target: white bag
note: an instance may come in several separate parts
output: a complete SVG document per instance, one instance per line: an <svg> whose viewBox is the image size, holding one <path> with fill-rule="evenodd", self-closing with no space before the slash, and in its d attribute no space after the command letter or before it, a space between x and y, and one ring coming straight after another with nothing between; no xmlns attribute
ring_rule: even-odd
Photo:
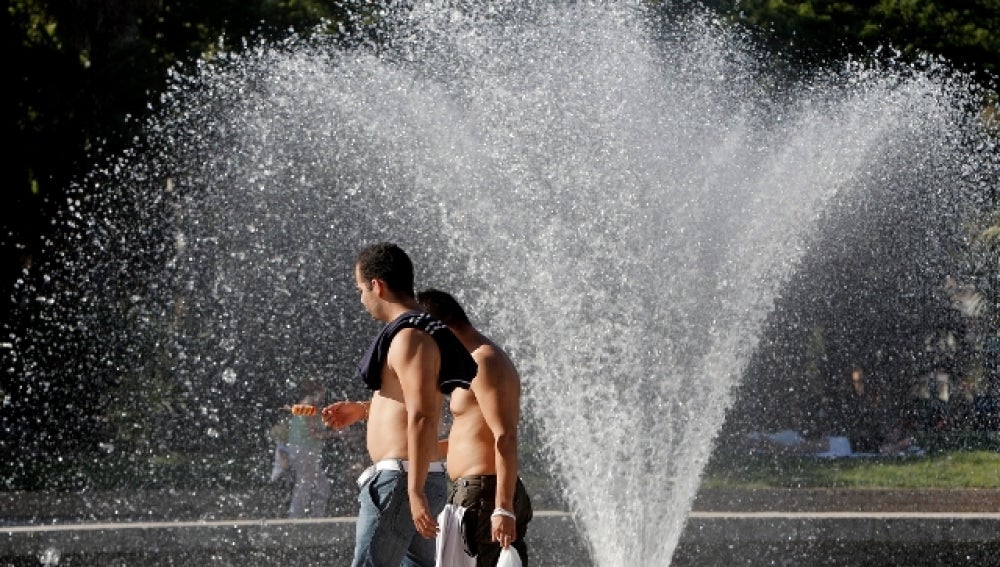
<svg viewBox="0 0 1000 567"><path fill-rule="evenodd" d="M516 550L512 546L505 549L502 549L498 560L497 567L522 567L522 563Z"/></svg>

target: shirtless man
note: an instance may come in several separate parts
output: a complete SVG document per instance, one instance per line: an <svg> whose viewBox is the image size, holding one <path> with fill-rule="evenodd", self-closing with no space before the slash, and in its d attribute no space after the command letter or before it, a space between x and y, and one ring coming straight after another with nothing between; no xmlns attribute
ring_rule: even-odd
<svg viewBox="0 0 1000 567"><path fill-rule="evenodd" d="M355 278L362 305L375 319L386 323L359 364L357 374L374 393L368 402L341 401L327 406L321 414L327 427L339 429L361 420L367 420L367 449L374 464L359 478L360 494L353 567L433 566L435 561L435 537L438 527L436 518L445 506L447 483L439 453L437 436L440 425L443 396L456 388L468 388L476 370L475 362L459 341L440 321L420 311L413 292L414 275L412 262L403 250L391 243L380 243L366 248L360 252L355 265Z"/></svg>
<svg viewBox="0 0 1000 567"><path fill-rule="evenodd" d="M527 547L524 541L527 525L532 517L532 506L518 475L517 431L521 385L519 374L509 356L498 346L472 326L463 308L449 293L429 288L417 294L417 300L425 310L447 324L472 355L479 368L470 390L457 390L451 395L450 404L453 420L448 439L442 442L442 452L446 453L447 470L454 484L447 502L465 508L463 521L474 527L474 541L466 541L467 548L476 553L476 567L493 567L497 564L501 549L513 546L517 551L524 566L528 565Z"/></svg>

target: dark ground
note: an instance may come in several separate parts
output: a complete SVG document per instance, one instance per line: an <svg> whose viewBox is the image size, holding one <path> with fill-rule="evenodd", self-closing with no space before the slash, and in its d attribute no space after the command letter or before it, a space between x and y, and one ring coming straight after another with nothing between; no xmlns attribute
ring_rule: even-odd
<svg viewBox="0 0 1000 567"><path fill-rule="evenodd" d="M871 539L807 538L790 534L789 541L755 541L735 532L718 540L682 539L672 558L663 561L673 567L856 566L892 566L925 567L952 566L1000 567L1000 537L986 541L883 541L874 533ZM131 522L168 520L205 520L283 518L290 484L276 483L240 493L220 491L149 490L124 493L28 493L0 492L0 525L43 524L68 522ZM692 508L696 512L934 512L939 513L1000 512L1000 488L985 490L716 489L701 490ZM248 567L278 565L297 566L344 565L347 561L333 545L317 549L237 549L195 550L184 553L141 552L88 555L64 555L57 563L68 567L99 565L163 567L212 564L221 566ZM585 567L591 565L585 545L572 529L561 537L539 537L535 544L537 567ZM330 514L352 516L356 506L345 482L335 494ZM0 567L25 567L39 564L39 557L5 557L0 552ZM540 494L538 511L557 509Z"/></svg>
<svg viewBox="0 0 1000 567"><path fill-rule="evenodd" d="M713 489L700 491L692 509L699 511L760 512L928 512L941 513L1000 512L1000 489L930 489L918 490L825 488L821 489L791 489Z"/></svg>

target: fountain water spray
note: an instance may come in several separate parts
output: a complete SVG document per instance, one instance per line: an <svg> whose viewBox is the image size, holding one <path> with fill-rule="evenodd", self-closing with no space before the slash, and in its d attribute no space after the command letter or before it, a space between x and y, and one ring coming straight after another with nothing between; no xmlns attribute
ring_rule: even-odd
<svg viewBox="0 0 1000 567"><path fill-rule="evenodd" d="M138 147L86 181L83 194L99 186L106 200L77 203L67 218L80 228L71 232L67 282L53 305L73 304L73 330L98 339L88 350L90 375L140 374L145 387L187 404L165 410L158 427L176 439L184 429L225 444L243 427L262 431L251 410L230 414L234 400L251 409L302 373L339 374L331 390L357 391L349 371L374 328L354 296L351 266L355 252L373 240L395 240L415 258L419 285L448 289L466 303L475 321L511 351L525 379L524 416L538 434L541 454L524 456L550 465L598 566L669 564L732 393L776 295L808 248L814 223L825 208L902 177L920 185L920 172L902 172L897 165L933 162L945 190L955 195L971 186L987 162L965 145L974 120L964 109L961 90L918 70L875 70L853 64L793 82L777 80L749 41L700 12L659 19L635 3L469 3L444 8L428 3L397 15L385 45L346 48L321 38L290 41L204 62L194 74L178 74Z"/></svg>

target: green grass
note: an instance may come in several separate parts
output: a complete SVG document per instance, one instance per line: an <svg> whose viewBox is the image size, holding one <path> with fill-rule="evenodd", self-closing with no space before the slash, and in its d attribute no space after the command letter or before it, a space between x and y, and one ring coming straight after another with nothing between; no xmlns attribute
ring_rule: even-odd
<svg viewBox="0 0 1000 567"><path fill-rule="evenodd" d="M812 488L831 487L854 488L1000 488L1000 453L993 451L948 451L921 456L825 459L808 457L744 456L728 456L714 459L703 473L702 488Z"/></svg>
<svg viewBox="0 0 1000 567"><path fill-rule="evenodd" d="M926 449L925 455L825 459L817 457L752 455L738 445L718 447L703 474L701 486L705 488L890 488L908 489L1000 488L1000 432L986 434L940 435L918 438L919 446ZM170 454L166 455L93 455L68 458L0 462L0 490L97 490L147 488L225 488L256 485L263 482L270 470L269 455ZM546 470L526 470L524 474L531 487L547 486L553 479ZM545 504L558 507L558 498Z"/></svg>

